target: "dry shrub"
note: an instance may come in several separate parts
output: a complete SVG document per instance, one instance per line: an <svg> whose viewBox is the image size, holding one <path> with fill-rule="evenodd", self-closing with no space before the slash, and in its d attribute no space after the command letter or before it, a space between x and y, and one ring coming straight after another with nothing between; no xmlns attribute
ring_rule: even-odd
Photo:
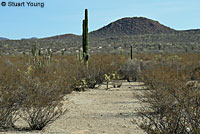
<svg viewBox="0 0 200 134"><path fill-rule="evenodd" d="M109 74L118 73L120 68L125 62L127 58L126 56L120 55L92 55L90 59L88 65L88 69L87 66L83 64L85 63L79 63L75 66L77 66L76 81L78 82L76 85L77 88L77 84L80 88L83 86L79 86L84 80L85 82L85 87L91 88L95 88L96 85L98 85L102 84L105 80L105 74ZM79 88L78 90L80 90Z"/></svg>
<svg viewBox="0 0 200 134"><path fill-rule="evenodd" d="M20 117L22 118L28 123L31 130L41 130L48 125L57 119L66 112L66 110L63 106L63 98L64 96L72 91L70 87L71 87L71 79L66 76L71 76L71 71L64 67L62 68L53 63L47 66L39 66L31 65L27 66L27 70L25 71L22 79L21 80L21 85L20 90L24 91L23 92L24 97L24 101L22 105Z"/></svg>
<svg viewBox="0 0 200 134"><path fill-rule="evenodd" d="M29 80L25 83L24 82L23 87L27 87L26 88L24 92L28 97L26 97L22 106L21 111L20 117L21 117L28 123L31 130L42 130L43 128L57 119L62 115L65 113L66 109L65 109L61 106L63 105L62 100L63 97L58 86L56 84L58 83L41 83L40 81L36 80Z"/></svg>
<svg viewBox="0 0 200 134"><path fill-rule="evenodd" d="M197 88L192 87L192 88L186 86L186 82L190 79L190 69L189 71L186 63L184 67L184 65L176 60L172 62L173 61L159 62L153 62L151 65L147 66L142 69L142 75L141 80L148 86L150 90L145 92L144 95L139 97L140 101L146 106L138 110L139 116L142 122L138 123L139 127L143 129L146 133L151 134L183 134L181 133L188 134L196 134L200 132L200 90Z"/></svg>
<svg viewBox="0 0 200 134"><path fill-rule="evenodd" d="M14 129L15 128L14 124L17 120L18 118L17 116L19 108L18 99L14 93L16 92L14 92L6 91L9 90L8 87L5 92L5 89L3 92L1 89L0 102L0 130Z"/></svg>
<svg viewBox="0 0 200 134"><path fill-rule="evenodd" d="M199 66L195 68L191 71L191 80L198 80L199 82L200 78L200 67Z"/></svg>
<svg viewBox="0 0 200 134"><path fill-rule="evenodd" d="M31 58L27 60L26 58L12 57L1 57L0 60L0 95L0 129L3 130L12 129L16 128L15 123L18 118L22 118L28 123L31 130L40 130L51 123L65 113L67 111L63 107L63 96L71 92L71 84L73 83L73 79L69 76L73 76L73 71L66 66L62 67L59 61L45 66L40 66L36 65L31 62L28 62ZM66 62L67 65L72 63Z"/></svg>
<svg viewBox="0 0 200 134"><path fill-rule="evenodd" d="M0 106L0 130L14 129L15 128L14 123L17 121L18 117L18 111L22 102L22 101L19 96L20 96L20 93L18 89L20 80L20 75L17 71L17 69L12 63L9 59L3 59L5 60L0 59L1 60L0 65Z"/></svg>
<svg viewBox="0 0 200 134"><path fill-rule="evenodd" d="M127 60L125 64L124 63L120 69L120 73L123 77L125 79L128 81L133 80L131 81L136 81L140 74L141 70L141 68L140 70L142 62L136 59L132 60Z"/></svg>
<svg viewBox="0 0 200 134"><path fill-rule="evenodd" d="M96 86L94 85L99 85L103 83L105 80L105 74L110 74L115 73L115 74L119 71L120 67L123 63L124 61L122 60L126 57L119 55L96 55L92 57L91 58L88 69L88 74L86 78L87 83L88 83L90 88L94 88ZM95 81L95 84L93 85L89 84L92 83Z"/></svg>

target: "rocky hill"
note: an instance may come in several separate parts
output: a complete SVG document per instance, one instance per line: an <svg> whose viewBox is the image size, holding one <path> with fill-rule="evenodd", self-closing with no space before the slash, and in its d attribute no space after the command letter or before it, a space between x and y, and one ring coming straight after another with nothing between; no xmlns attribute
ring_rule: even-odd
<svg viewBox="0 0 200 134"><path fill-rule="evenodd" d="M89 33L89 36L93 39L95 39L99 37L103 38L118 37L128 36L141 35L145 35L149 34L153 35L160 34L175 34L180 33L178 34L185 33L196 34L200 34L200 29L183 30L179 31L166 26L161 24L157 21L153 20L143 17L126 17L128 18L123 18L113 22L101 28L96 30ZM70 34L64 34L62 35L58 35L50 37L44 38L42 39L56 39L61 40L70 39L76 40L76 39L80 40L81 38L81 36L80 35Z"/></svg>
<svg viewBox="0 0 200 134"><path fill-rule="evenodd" d="M42 38L45 39L62 39L60 40L65 39L75 39L79 37L80 37L80 36L73 34L64 34L62 35L58 35L50 37Z"/></svg>
<svg viewBox="0 0 200 134"><path fill-rule="evenodd" d="M164 34L168 33L172 33L177 32L176 30L172 29L161 24L157 21L152 20L147 18L141 17L133 17L131 18L123 18L111 23L104 27L90 33L91 35L96 36L118 36L135 35L153 34L159 34L164 33Z"/></svg>
<svg viewBox="0 0 200 134"><path fill-rule="evenodd" d="M161 52L159 51L166 52L200 52L200 29L185 30L179 31L168 27L163 25L156 21L147 18L141 17L133 17L131 18L123 18L109 24L95 31L89 33L89 49L90 53L122 53L126 54L130 52L130 46L133 46L135 52ZM38 48L51 48L55 54L59 54L62 49L66 47L66 54L73 54L77 52L82 46L82 39L81 35L67 34L59 35L44 38L36 39L14 40L0 40L0 55L3 54L10 55L21 54L24 52L31 53L31 49L33 45L37 45Z"/></svg>
<svg viewBox="0 0 200 134"><path fill-rule="evenodd" d="M10 40L8 38L0 37L0 40Z"/></svg>

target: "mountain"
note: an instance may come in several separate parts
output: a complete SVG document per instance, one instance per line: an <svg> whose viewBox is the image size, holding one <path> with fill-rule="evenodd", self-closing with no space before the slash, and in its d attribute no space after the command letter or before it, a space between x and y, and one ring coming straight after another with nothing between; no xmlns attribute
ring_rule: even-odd
<svg viewBox="0 0 200 134"><path fill-rule="evenodd" d="M34 40L39 38L36 37L33 37L29 38L21 38L21 40Z"/></svg>
<svg viewBox="0 0 200 134"><path fill-rule="evenodd" d="M196 34L200 34L200 29L180 30L175 30L169 27L165 26L161 24L157 21L143 17L127 17L115 21L97 30L90 32L89 35L90 37L94 37L93 39L100 37L107 38L117 37L138 35L155 34L162 34L181 33ZM53 39L54 40L79 40L81 39L81 35L69 34L64 34L60 35L57 35L49 37L41 38L42 39L49 40ZM9 39L1 37L0 36L0 40L9 40ZM31 37L33 38L27 38L30 39L39 39L35 37ZM26 38L22 38L22 40L26 40Z"/></svg>
<svg viewBox="0 0 200 134"><path fill-rule="evenodd" d="M10 40L8 38L0 37L0 40Z"/></svg>
<svg viewBox="0 0 200 134"><path fill-rule="evenodd" d="M36 37L32 37L29 39L39 39Z"/></svg>
<svg viewBox="0 0 200 134"><path fill-rule="evenodd" d="M73 34L65 34L61 35L58 35L50 37L42 38L45 39L74 39L75 37L75 39L79 37L80 37L80 36Z"/></svg>
<svg viewBox="0 0 200 134"><path fill-rule="evenodd" d="M129 18L123 18L109 24L95 31L89 33L89 47L91 53L130 53L130 46L133 46L136 52L158 52L161 50L164 52L200 52L200 46L199 48L200 40L200 29L182 30L175 30L161 24L157 21L142 17L133 17ZM78 50L79 50L82 45L82 39L81 35L69 34L61 34L63 35L58 35L50 37L35 39L33 39L1 41L0 46L0 51L4 54L20 54L24 52L29 52L33 45L37 44L43 48L47 48L51 47L55 53L59 54L62 49L65 48L67 49L66 54L74 54Z"/></svg>
<svg viewBox="0 0 200 134"><path fill-rule="evenodd" d="M188 30L183 30L179 32L185 33L194 34L200 34L200 29L192 29Z"/></svg>
<svg viewBox="0 0 200 134"><path fill-rule="evenodd" d="M127 17L115 21L97 30L91 32L90 31L89 36L94 38L93 39L100 37L103 38L128 36L138 35L155 34L163 34L180 33L199 34L200 34L200 29L182 30L175 30L171 28L161 24L157 21L153 20L143 17ZM78 39L80 40L81 35L69 34L65 34L61 35L58 35L50 37L42 38L45 39L57 39L61 40L66 39Z"/></svg>
<svg viewBox="0 0 200 134"><path fill-rule="evenodd" d="M111 23L104 27L90 33L91 35L96 36L117 36L134 35L152 34L158 34L165 33L163 34L169 33L173 33L177 31L161 24L157 21L152 20L147 18L141 17L130 17L128 18L123 18Z"/></svg>

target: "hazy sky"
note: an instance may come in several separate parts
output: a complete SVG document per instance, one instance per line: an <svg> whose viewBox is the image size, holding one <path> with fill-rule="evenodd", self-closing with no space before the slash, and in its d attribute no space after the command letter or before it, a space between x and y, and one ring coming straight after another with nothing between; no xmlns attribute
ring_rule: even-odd
<svg viewBox="0 0 200 134"><path fill-rule="evenodd" d="M124 17L130 17L141 16L156 20L165 25L178 30L195 29L200 28L200 0L97 0L31 0L29 1L32 2L44 2L44 8L38 7L28 7L27 3L29 0L0 0L0 37L7 37L11 39L16 39L34 37L46 37L56 35L69 33L80 34L82 33L82 20L84 17L84 9L88 7L89 15L89 31L95 30L110 23L111 22ZM7 3L11 1L18 2L24 2L24 6L20 7L9 7ZM2 2L6 2L6 6L2 6Z"/></svg>

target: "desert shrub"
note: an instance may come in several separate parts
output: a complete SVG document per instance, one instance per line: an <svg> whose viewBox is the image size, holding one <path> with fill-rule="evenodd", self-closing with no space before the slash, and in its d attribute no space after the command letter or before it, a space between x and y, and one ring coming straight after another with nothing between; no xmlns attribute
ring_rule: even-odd
<svg viewBox="0 0 200 134"><path fill-rule="evenodd" d="M109 74L118 73L120 68L124 63L126 61L126 57L125 56L117 55L93 55L89 61L88 66L87 68L84 64L85 63L79 63L77 64L75 69L77 69L76 72L76 83L77 81L76 86L77 87L81 88L77 90L79 90L84 87L80 86L81 85L83 85L88 88L95 88L96 85L98 85L102 84L105 80L105 74ZM82 83L85 82L85 85Z"/></svg>
<svg viewBox="0 0 200 134"><path fill-rule="evenodd" d="M57 119L62 115L65 113L66 109L65 109L61 106L63 105L62 100L63 96L62 95L59 91L60 91L59 87L56 84L58 83L42 83L37 80L29 80L24 83L23 87L27 87L26 88L24 92L26 95L27 96L22 106L21 111L20 117L21 117L28 123L31 130L42 130L43 128L51 123Z"/></svg>
<svg viewBox="0 0 200 134"><path fill-rule="evenodd" d="M20 89L23 93L24 98L22 99L24 100L21 107L20 112L20 117L26 121L31 129L32 130L41 130L45 127L50 124L57 119L67 111L63 107L63 98L64 96L72 91L70 88L71 83L70 78L66 77L66 75L70 75L71 71L66 69L65 67L61 68L55 64L51 64L47 66L40 66L32 64L28 64L26 70L24 71L19 71L24 75L21 79L20 85Z"/></svg>
<svg viewBox="0 0 200 134"><path fill-rule="evenodd" d="M13 87L9 86L11 87L5 87L5 89L2 89L1 87L0 102L0 130L14 129L15 128L14 124L17 120L18 118L17 116L19 108L19 101L16 95L14 94L17 92L12 92L8 91Z"/></svg>
<svg viewBox="0 0 200 134"><path fill-rule="evenodd" d="M175 66L176 64L170 65L167 66L167 63L162 62L160 63L154 64L150 67L142 69L142 79L150 90L145 92L141 97L137 97L142 101L144 105L138 112L141 122L137 124L148 134L178 134L183 133L194 134L199 133L200 129L199 120L200 122L200 115L199 111L200 109L200 92L198 88L194 89L194 87L190 88L186 86L186 82L190 79L190 71L184 66L180 67L178 63L177 64L178 66Z"/></svg>
<svg viewBox="0 0 200 134"><path fill-rule="evenodd" d="M40 130L51 123L57 119L67 111L63 106L63 97L72 91L71 86L74 83L73 78L74 73L72 69L68 68L65 64L68 65L73 66L73 62L72 64L71 61L64 61L65 65L62 67L60 61L55 61L48 65L41 66L32 62L32 57L27 58L19 57L1 57L0 60L0 107L0 129L3 130L9 129L13 129L17 128L14 123L20 118L24 119L28 124L31 130Z"/></svg>
<svg viewBox="0 0 200 134"><path fill-rule="evenodd" d="M131 81L136 81L138 77L138 74L139 76L141 69L140 71L141 64L142 62L136 59L132 60L127 60L125 64L121 66L123 67L120 68L120 73L124 78L125 79L128 81L133 80Z"/></svg>
<svg viewBox="0 0 200 134"><path fill-rule="evenodd" d="M17 121L18 117L18 111L22 102L22 101L20 97L20 91L18 90L20 79L20 75L17 71L17 69L9 59L3 59L5 60L0 59L1 60L0 65L0 106L0 130L14 129L15 127L14 123Z"/></svg>
<svg viewBox="0 0 200 134"><path fill-rule="evenodd" d="M199 82L200 78L200 67L199 66L195 68L191 71L191 80L198 80Z"/></svg>
<svg viewBox="0 0 200 134"><path fill-rule="evenodd" d="M112 67L115 65L111 65L116 63L112 62L113 59L110 57L102 56L101 58L100 56L96 57L94 55L94 58L90 61L88 69L85 76L86 81L89 88L94 88L96 84L97 85L98 85L102 84L105 79L104 78L104 74L109 73L116 71L115 68ZM106 59L109 58L111 59Z"/></svg>

